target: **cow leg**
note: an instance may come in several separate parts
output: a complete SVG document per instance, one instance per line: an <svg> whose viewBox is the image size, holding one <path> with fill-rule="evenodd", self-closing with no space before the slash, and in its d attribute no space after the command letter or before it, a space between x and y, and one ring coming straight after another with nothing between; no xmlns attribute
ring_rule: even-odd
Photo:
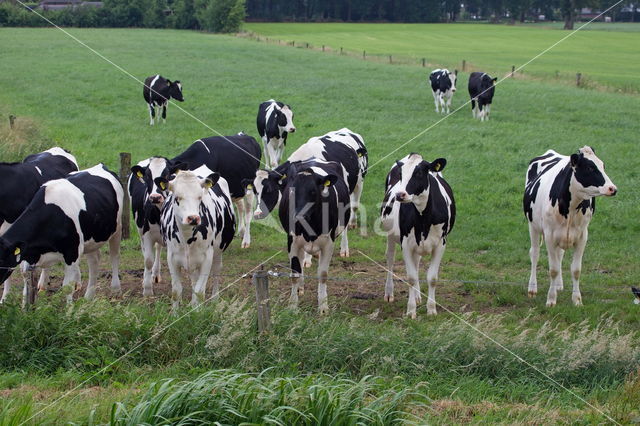
<svg viewBox="0 0 640 426"><path fill-rule="evenodd" d="M387 247L386 251L387 269L387 274L385 286L385 294L384 299L388 302L394 302L394 291L393 270L395 255L395 247L396 243L391 236L387 236Z"/></svg>
<svg viewBox="0 0 640 426"><path fill-rule="evenodd" d="M87 261L89 271L86 292L85 290L84 299L91 300L95 297L97 277L99 268L99 263L100 253L99 250L97 250L85 254Z"/></svg>
<svg viewBox="0 0 640 426"><path fill-rule="evenodd" d="M304 268L308 268L311 267L312 263L313 256L310 253L304 252L304 256L303 265Z"/></svg>
<svg viewBox="0 0 640 426"><path fill-rule="evenodd" d="M40 276L38 282L37 286L39 292L43 292L49 289L50 278L49 269L47 268L42 268Z"/></svg>
<svg viewBox="0 0 640 426"><path fill-rule="evenodd" d="M192 296L191 305L195 307L203 303L206 297L206 287L209 275L212 268L213 252L213 247L209 247L203 255L199 254L197 255L193 252L191 252L189 257L190 275L192 286ZM199 267L193 267L194 264L199 265ZM213 290L217 293L218 289Z"/></svg>
<svg viewBox="0 0 640 426"><path fill-rule="evenodd" d="M352 211L349 223L349 229L355 229L357 226L357 220L356 215L359 210L360 204L360 199L362 194L363 186L363 180L360 178L354 188L354 190L351 196L351 207Z"/></svg>
<svg viewBox="0 0 640 426"><path fill-rule="evenodd" d="M319 314L323 315L329 313L328 298L326 285L326 281L328 277L328 271L333 252L333 240L328 239L321 249L318 265L318 306Z"/></svg>
<svg viewBox="0 0 640 426"><path fill-rule="evenodd" d="M142 286L143 288L143 297L148 297L153 296L153 270L155 266L154 259L154 243L151 239L148 233L141 238L141 245L144 262L144 269Z"/></svg>
<svg viewBox="0 0 640 426"><path fill-rule="evenodd" d="M447 96L447 101L446 103L447 111L446 111L448 115L450 113L450 109L452 101L452 97L453 95L451 92L451 94Z"/></svg>
<svg viewBox="0 0 640 426"><path fill-rule="evenodd" d="M472 97L471 101L471 105L472 113L473 118L476 118L477 116L476 106L476 102Z"/></svg>
<svg viewBox="0 0 640 426"><path fill-rule="evenodd" d="M168 102L165 102L162 106L162 117L163 123L166 123L166 114Z"/></svg>
<svg viewBox="0 0 640 426"><path fill-rule="evenodd" d="M119 275L120 250L121 234L121 226L110 238L109 241L109 252L111 267L112 276L111 279L111 286L110 290L112 295L119 295L121 291L121 285Z"/></svg>
<svg viewBox="0 0 640 426"><path fill-rule="evenodd" d="M486 106L485 104L485 120L488 121L489 119L490 112L491 106L491 104L487 104Z"/></svg>
<svg viewBox="0 0 640 426"><path fill-rule="evenodd" d="M539 257L540 247L540 234L533 226L530 222L529 228L531 247L529 253L530 254L531 268L529 283L528 288L528 297L535 297L537 293L537 266Z"/></svg>
<svg viewBox="0 0 640 426"><path fill-rule="evenodd" d="M348 239L347 233L347 229L345 228L342 233L341 237L340 254L341 257L348 257L350 256Z"/></svg>
<svg viewBox="0 0 640 426"><path fill-rule="evenodd" d="M427 315L437 315L435 293L438 277L440 265L446 246L443 240L442 244L437 246L433 251L431 260L427 272L428 293L427 304Z"/></svg>
<svg viewBox="0 0 640 426"><path fill-rule="evenodd" d="M439 103L438 96L436 91L432 91L432 92L434 99L435 109L436 113L439 113Z"/></svg>
<svg viewBox="0 0 640 426"><path fill-rule="evenodd" d="M10 278L7 278L4 282L4 286L2 296L0 299L0 303L4 303L9 295L11 287Z"/></svg>
<svg viewBox="0 0 640 426"><path fill-rule="evenodd" d="M154 125L155 111L155 107L152 102L147 105L149 106L150 118L150 125Z"/></svg>
<svg viewBox="0 0 640 426"><path fill-rule="evenodd" d="M280 164L284 151L285 146L283 142L281 140L276 151L276 167Z"/></svg>
<svg viewBox="0 0 640 426"><path fill-rule="evenodd" d="M180 272L180 267L184 265L184 256L183 249L178 246L171 249L168 248L167 258L169 270L171 277L171 282L172 290L171 294L172 304L172 310L177 310L182 298L182 286Z"/></svg>
<svg viewBox="0 0 640 426"><path fill-rule="evenodd" d="M586 228L583 235L576 243L572 261L571 266L571 272L573 288L572 295L572 300L575 306L581 306L582 304L581 291L580 293L579 281L581 273L581 267L583 254L586 246L588 232Z"/></svg>
<svg viewBox="0 0 640 426"><path fill-rule="evenodd" d="M238 198L233 200L233 204L234 204L238 213L238 221L237 219L238 227L238 235L243 235L245 231L245 220L244 222L245 214L250 213L245 211L244 204L242 198Z"/></svg>
<svg viewBox="0 0 640 426"><path fill-rule="evenodd" d="M255 197L253 191L247 191L243 199L244 204L245 208L245 229L244 233L241 248L249 248L251 243L250 227L252 218L251 210L253 206Z"/></svg>
<svg viewBox="0 0 640 426"><path fill-rule="evenodd" d="M416 312L417 304L420 294L419 273L418 271L420 256L415 253L412 249L408 248L406 242L403 246L403 256L405 264L408 282L410 286L409 291L409 295L406 315L414 320L417 316Z"/></svg>
<svg viewBox="0 0 640 426"><path fill-rule="evenodd" d="M442 92L440 92L439 96L440 108L440 112L443 114L445 114L445 106L444 93Z"/></svg>
<svg viewBox="0 0 640 426"><path fill-rule="evenodd" d="M486 110L485 110L483 105L479 102L478 103L478 110L479 110L478 114L477 114L480 119L481 123L485 121L485 116Z"/></svg>
<svg viewBox="0 0 640 426"><path fill-rule="evenodd" d="M270 165L269 150L269 142L265 135L263 138L264 154L265 169L271 169Z"/></svg>
<svg viewBox="0 0 640 426"><path fill-rule="evenodd" d="M290 298L290 307L295 309L298 305L299 295L302 295L304 290L304 276L300 260L304 255L304 251L302 246L294 242L292 236L288 236L289 244L289 256L291 272L290 278L292 287Z"/></svg>
<svg viewBox="0 0 640 426"><path fill-rule="evenodd" d="M68 293L66 297L66 300L68 304L72 303L73 299L73 292L81 287L81 275L79 265L80 258L77 261L69 265L65 264L65 268L63 282L63 288L67 290Z"/></svg>
<svg viewBox="0 0 640 426"><path fill-rule="evenodd" d="M222 269L222 252L217 250L213 250L212 268L213 282L211 298L213 299L217 299L219 295L220 284L222 281L222 275L221 277Z"/></svg>
<svg viewBox="0 0 640 426"><path fill-rule="evenodd" d="M157 283L161 283L161 260L162 244L156 243L152 246L155 246L155 259L153 265L152 274L153 282Z"/></svg>
<svg viewBox="0 0 640 426"><path fill-rule="evenodd" d="M550 241L546 241L549 261L549 265L550 285L546 305L549 307L555 306L557 302L557 290L562 287L562 276L561 269L564 250L554 245Z"/></svg>

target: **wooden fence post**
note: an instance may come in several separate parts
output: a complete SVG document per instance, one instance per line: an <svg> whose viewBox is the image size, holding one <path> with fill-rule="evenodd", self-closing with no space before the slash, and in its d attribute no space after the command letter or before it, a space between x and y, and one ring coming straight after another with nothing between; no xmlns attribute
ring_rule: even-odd
<svg viewBox="0 0 640 426"><path fill-rule="evenodd" d="M581 84L581 78L582 74L581 73L577 73L576 76L576 84L579 88Z"/></svg>
<svg viewBox="0 0 640 426"><path fill-rule="evenodd" d="M26 294L24 295L23 306L26 310L31 307L35 304L37 291L37 283L38 281L36 277L35 270L35 265L29 265L28 269L29 273L29 277L28 282L26 288Z"/></svg>
<svg viewBox="0 0 640 426"><path fill-rule="evenodd" d="M422 67L425 67L426 65L426 59L424 58L422 58Z"/></svg>
<svg viewBox="0 0 640 426"><path fill-rule="evenodd" d="M463 59L462 62L462 71L465 71L466 69L466 60Z"/></svg>
<svg viewBox="0 0 640 426"><path fill-rule="evenodd" d="M389 63L392 64L392 55L389 55Z"/></svg>
<svg viewBox="0 0 640 426"><path fill-rule="evenodd" d="M307 41L306 46L307 50L309 48L309 44Z"/></svg>
<svg viewBox="0 0 640 426"><path fill-rule="evenodd" d="M322 45L322 52L325 52L325 45Z"/></svg>
<svg viewBox="0 0 640 426"><path fill-rule="evenodd" d="M293 40L292 43L292 47L295 47L295 40Z"/></svg>
<svg viewBox="0 0 640 426"><path fill-rule="evenodd" d="M344 54L343 53L343 47L340 47L340 55Z"/></svg>
<svg viewBox="0 0 640 426"><path fill-rule="evenodd" d="M512 65L511 76L512 77L514 76L515 72L515 65Z"/></svg>
<svg viewBox="0 0 640 426"><path fill-rule="evenodd" d="M122 239L128 239L130 236L130 209L131 211L127 182L131 167L131 154L126 152L120 152L120 171L119 178L124 190L124 195L122 217Z"/></svg>
<svg viewBox="0 0 640 426"><path fill-rule="evenodd" d="M363 50L363 60L366 60L366 51Z"/></svg>
<svg viewBox="0 0 640 426"><path fill-rule="evenodd" d="M14 129L15 122L16 116L13 115L9 115L9 121L10 129Z"/></svg>
<svg viewBox="0 0 640 426"><path fill-rule="evenodd" d="M268 332L271 327L268 279L268 273L262 269L255 272L253 276L253 283L255 287L257 311L257 319L258 331L260 334Z"/></svg>

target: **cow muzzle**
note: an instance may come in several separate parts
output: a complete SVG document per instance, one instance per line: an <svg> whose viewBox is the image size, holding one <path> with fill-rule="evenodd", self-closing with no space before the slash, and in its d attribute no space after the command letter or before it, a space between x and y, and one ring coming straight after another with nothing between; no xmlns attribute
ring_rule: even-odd
<svg viewBox="0 0 640 426"><path fill-rule="evenodd" d="M409 202L410 200L409 194L405 191L401 191L403 192L397 192L395 195L396 202L397 201L402 203L406 202Z"/></svg>
<svg viewBox="0 0 640 426"><path fill-rule="evenodd" d="M185 224L193 226L196 226L200 224L201 220L200 216L198 215L191 215L186 217L186 222Z"/></svg>
<svg viewBox="0 0 640 426"><path fill-rule="evenodd" d="M617 188L615 185L611 185L606 188L605 193L604 195L609 196L615 196L617 193Z"/></svg>
<svg viewBox="0 0 640 426"><path fill-rule="evenodd" d="M293 133L297 130L296 129L295 127L291 127L286 131L289 133Z"/></svg>
<svg viewBox="0 0 640 426"><path fill-rule="evenodd" d="M149 201L153 204L162 204L164 200L164 197L160 194L154 193L156 194L151 194L149 197Z"/></svg>
<svg viewBox="0 0 640 426"><path fill-rule="evenodd" d="M266 216L262 210L255 210L253 214L254 215L254 219L262 219Z"/></svg>

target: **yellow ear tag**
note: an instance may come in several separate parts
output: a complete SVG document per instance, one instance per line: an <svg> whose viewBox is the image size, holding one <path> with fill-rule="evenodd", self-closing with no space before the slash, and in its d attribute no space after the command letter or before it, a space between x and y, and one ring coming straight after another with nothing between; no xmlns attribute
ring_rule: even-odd
<svg viewBox="0 0 640 426"><path fill-rule="evenodd" d="M247 187L247 189L251 190L253 189L253 185L252 184L248 184Z"/></svg>
<svg viewBox="0 0 640 426"><path fill-rule="evenodd" d="M164 191L166 188L166 184L164 182L160 182L159 187L160 185L160 188Z"/></svg>
<svg viewBox="0 0 640 426"><path fill-rule="evenodd" d="M363 157L363 155L360 151L358 154L358 157Z"/></svg>
<svg viewBox="0 0 640 426"><path fill-rule="evenodd" d="M138 178L142 178L143 176L142 172L141 171L137 171L137 176Z"/></svg>
<svg viewBox="0 0 640 426"><path fill-rule="evenodd" d="M330 180L326 180L324 183L325 188L326 187L329 187L331 184Z"/></svg>
<svg viewBox="0 0 640 426"><path fill-rule="evenodd" d="M435 171L439 171L441 166L440 167L440 163L437 163L435 166Z"/></svg>
<svg viewBox="0 0 640 426"><path fill-rule="evenodd" d="M206 188L212 188L213 185L211 181L209 180L207 180L205 184Z"/></svg>
<svg viewBox="0 0 640 426"><path fill-rule="evenodd" d="M283 174L280 179L279 181L281 182L288 176L285 174Z"/></svg>
<svg viewBox="0 0 640 426"><path fill-rule="evenodd" d="M14 255L16 256L20 254L21 252L21 251L19 247L16 247L14 251Z"/></svg>

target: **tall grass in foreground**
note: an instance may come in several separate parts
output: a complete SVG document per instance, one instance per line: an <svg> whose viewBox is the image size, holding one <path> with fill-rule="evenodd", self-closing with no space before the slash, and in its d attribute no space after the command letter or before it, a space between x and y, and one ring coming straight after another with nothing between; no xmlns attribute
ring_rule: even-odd
<svg viewBox="0 0 640 426"><path fill-rule="evenodd" d="M409 384L427 381L430 392L438 397L446 395L464 383L469 383L468 389L478 390L470 382L485 382L487 395L510 400L525 400L540 391L564 392L528 365L534 366L565 386L578 388L585 393L620 385L628 374L640 367L640 346L635 333L622 333L615 321L603 317L595 327L585 322L569 325L556 325L550 321L536 323L533 318L524 318L517 324L507 324L501 315L464 315L466 324L455 318L443 316L435 320L409 321L380 321L337 314L324 318L305 311L297 312L276 306L272 333L260 339L255 333L255 311L244 302L219 300L190 313L170 328L164 327L175 318L168 315L169 306L166 302L117 304L101 299L90 302L80 301L67 308L58 297L40 300L34 310L25 312L18 305L6 304L0 310L0 372L18 371L49 375L61 371L75 371L91 379L90 383L132 382L137 379L136 369L160 369L182 365L185 371L232 368L238 371L257 373L269 368L272 375L339 374L356 380L369 374L389 378L400 377ZM489 336L530 364L525 364L483 335ZM471 392L469 398L478 399L485 395Z"/></svg>
<svg viewBox="0 0 640 426"><path fill-rule="evenodd" d="M128 407L120 402L113 405L110 425L167 424L194 424L214 422L218 424L334 425L356 425L360 424L381 425L405 424L418 419L411 413L423 407L422 398L415 390L397 386L389 386L382 380L366 376L358 381L321 375L290 378L272 378L233 373L229 371L211 371L191 381L179 382L167 380L152 384L148 392L135 405Z"/></svg>

